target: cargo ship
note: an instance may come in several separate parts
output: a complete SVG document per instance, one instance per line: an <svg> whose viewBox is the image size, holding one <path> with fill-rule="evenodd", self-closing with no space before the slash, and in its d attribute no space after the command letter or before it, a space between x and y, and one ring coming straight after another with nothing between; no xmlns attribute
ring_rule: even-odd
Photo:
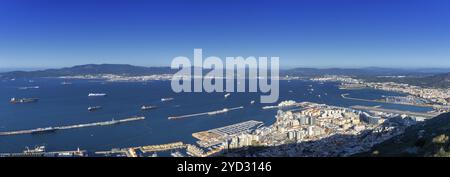
<svg viewBox="0 0 450 177"><path fill-rule="evenodd" d="M36 102L40 99L36 98L18 98L20 99L16 98L11 98L10 101L10 103L14 104L19 103L31 103Z"/></svg>
<svg viewBox="0 0 450 177"><path fill-rule="evenodd" d="M143 111L157 108L157 106L148 106L144 105L141 107L141 111L142 109Z"/></svg>
<svg viewBox="0 0 450 177"><path fill-rule="evenodd" d="M108 95L105 93L90 93L89 92L88 97L103 97Z"/></svg>
<svg viewBox="0 0 450 177"><path fill-rule="evenodd" d="M103 108L100 106L91 106L93 107L88 107L88 111L93 112L94 111L96 111Z"/></svg>
<svg viewBox="0 0 450 177"><path fill-rule="evenodd" d="M265 106L261 108L263 109L276 109L289 108L294 107L298 104L294 101L290 100L286 101L283 101L277 105L275 106Z"/></svg>
<svg viewBox="0 0 450 177"><path fill-rule="evenodd" d="M18 87L19 90L23 90L34 89L38 89L41 87L37 86L28 86L24 87Z"/></svg>

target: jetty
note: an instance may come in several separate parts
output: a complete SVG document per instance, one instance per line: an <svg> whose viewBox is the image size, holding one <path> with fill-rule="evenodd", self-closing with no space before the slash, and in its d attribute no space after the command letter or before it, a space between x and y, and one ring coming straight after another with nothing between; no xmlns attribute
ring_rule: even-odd
<svg viewBox="0 0 450 177"><path fill-rule="evenodd" d="M65 130L69 129L82 128L98 126L105 126L117 124L134 121L143 120L146 118L144 117L133 117L129 118L117 120L114 120L114 119L110 121L98 122L82 124L71 125L41 128L32 129L24 130L12 131L4 132L0 132L0 136L16 135L23 134L33 134L50 132L54 132L60 130Z"/></svg>
<svg viewBox="0 0 450 177"><path fill-rule="evenodd" d="M210 115L222 114L231 111L245 108L242 106L238 107L230 108L226 108L219 110L206 112L200 113L191 114L178 116L169 116L168 119L171 120L176 119L180 119L185 118L198 116L207 115L212 116Z"/></svg>

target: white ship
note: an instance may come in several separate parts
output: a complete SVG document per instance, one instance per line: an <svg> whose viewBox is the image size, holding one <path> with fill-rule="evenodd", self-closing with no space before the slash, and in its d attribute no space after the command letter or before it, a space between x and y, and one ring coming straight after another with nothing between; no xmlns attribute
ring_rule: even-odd
<svg viewBox="0 0 450 177"><path fill-rule="evenodd" d="M29 149L28 147L25 148L27 149L22 152L25 154L31 154L40 153L44 153L46 148L45 146L37 146L33 149Z"/></svg>
<svg viewBox="0 0 450 177"><path fill-rule="evenodd" d="M157 108L157 106L149 106L143 105L141 108L141 110L148 110Z"/></svg>
<svg viewBox="0 0 450 177"><path fill-rule="evenodd" d="M90 106L92 107L88 107L88 111L93 112L94 111L96 111L103 108L100 106Z"/></svg>
<svg viewBox="0 0 450 177"><path fill-rule="evenodd" d="M91 97L103 97L108 95L105 93L89 93L88 96Z"/></svg>
<svg viewBox="0 0 450 177"><path fill-rule="evenodd" d="M274 109L278 108L278 109L291 107L296 106L297 103L295 101L291 100L286 100L288 101L283 101L278 104L279 105L273 106L265 106L261 108L263 109Z"/></svg>
<svg viewBox="0 0 450 177"><path fill-rule="evenodd" d="M224 95L224 98L227 98L232 94L228 93Z"/></svg>
<svg viewBox="0 0 450 177"><path fill-rule="evenodd" d="M161 100L162 102L169 101L173 100L175 98L161 98Z"/></svg>

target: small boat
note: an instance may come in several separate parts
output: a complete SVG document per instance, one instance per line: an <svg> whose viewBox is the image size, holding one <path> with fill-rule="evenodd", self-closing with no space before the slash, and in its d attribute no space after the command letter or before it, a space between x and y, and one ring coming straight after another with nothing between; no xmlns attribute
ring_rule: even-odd
<svg viewBox="0 0 450 177"><path fill-rule="evenodd" d="M224 95L224 98L227 98L232 94L228 93Z"/></svg>
<svg viewBox="0 0 450 177"><path fill-rule="evenodd" d="M250 103L250 104L254 104L255 102L253 99Z"/></svg>
<svg viewBox="0 0 450 177"><path fill-rule="evenodd" d="M157 106L148 106L144 105L141 107L141 110L145 111L143 110L148 110L157 108Z"/></svg>
<svg viewBox="0 0 450 177"><path fill-rule="evenodd" d="M94 111L96 111L103 108L100 106L91 106L93 107L88 107L88 111L93 112Z"/></svg>

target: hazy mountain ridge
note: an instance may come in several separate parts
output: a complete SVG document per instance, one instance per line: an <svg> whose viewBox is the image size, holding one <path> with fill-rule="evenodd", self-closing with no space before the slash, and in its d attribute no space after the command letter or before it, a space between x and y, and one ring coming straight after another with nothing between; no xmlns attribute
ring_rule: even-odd
<svg viewBox="0 0 450 177"><path fill-rule="evenodd" d="M450 69L438 69L434 70L430 69L401 69L389 68L370 67L366 68L298 68L281 70L279 75L284 76L289 75L289 76L312 77L326 75L345 75L357 77L372 81L390 81L408 83L421 86L429 86L448 87L450 82ZM178 70L167 67L150 67L136 66L125 64L87 64L85 65L81 65L57 69L50 69L34 71L16 71L0 73L0 78L6 79L17 78L53 77L65 76L86 75L111 74L132 76L161 74L173 74ZM378 76L401 76L409 76L402 78L395 78L375 77ZM441 74L447 70L449 73Z"/></svg>
<svg viewBox="0 0 450 177"><path fill-rule="evenodd" d="M411 85L428 87L445 88L450 88L450 73L446 73L442 74L439 74L428 76L419 77L421 76L404 77L398 78L378 77L359 77L366 81L371 82L394 82L403 83Z"/></svg>
<svg viewBox="0 0 450 177"><path fill-rule="evenodd" d="M88 64L84 65L69 67L58 69L50 69L34 71L16 71L1 73L0 78L19 78L23 77L27 78L40 77L54 77L63 76L86 75L109 74L124 75L128 75L132 76L139 75L164 74L174 73L176 71L169 68L171 67L148 67L136 66L124 64Z"/></svg>
<svg viewBox="0 0 450 177"><path fill-rule="evenodd" d="M450 73L450 69L438 68L409 69L390 68L372 67L366 67L364 68L296 68L282 71L281 73L296 76L309 76L332 75L342 75L367 77L370 76L413 76L418 77L429 76L437 74L446 73Z"/></svg>

